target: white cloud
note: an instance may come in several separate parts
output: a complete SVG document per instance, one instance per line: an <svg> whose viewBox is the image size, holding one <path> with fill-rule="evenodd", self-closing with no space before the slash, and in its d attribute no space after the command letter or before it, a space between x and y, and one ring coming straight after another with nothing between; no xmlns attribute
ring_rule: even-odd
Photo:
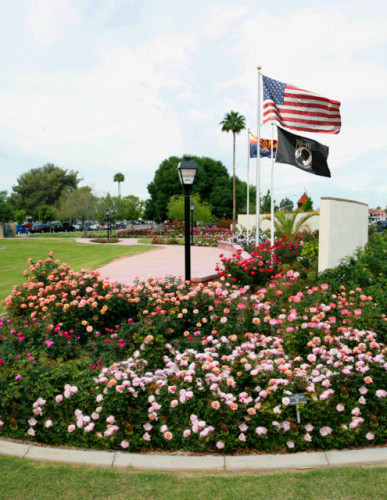
<svg viewBox="0 0 387 500"><path fill-rule="evenodd" d="M64 33L67 27L76 24L81 20L76 8L66 0L30 0L29 4L30 12L24 20L24 23L30 34L33 42L43 47L51 45L54 42Z"/></svg>

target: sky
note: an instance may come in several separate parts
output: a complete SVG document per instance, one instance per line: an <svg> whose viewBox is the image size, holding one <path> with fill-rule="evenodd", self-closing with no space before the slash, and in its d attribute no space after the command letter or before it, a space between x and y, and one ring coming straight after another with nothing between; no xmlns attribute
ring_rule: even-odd
<svg viewBox="0 0 387 500"><path fill-rule="evenodd" d="M318 208L321 197L335 197L363 202L374 208L387 206L386 158L387 154L386 104L387 100L386 27L387 3L382 1L332 0L317 1L259 0L194 0L0 0L0 190L11 191L21 173L51 163L66 170L79 171L80 186L89 185L97 195L117 194L117 183L113 182L114 173L123 172L125 180L121 187L122 196L135 195L144 200L149 198L147 187L160 163L168 157L186 155L207 156L222 162L232 175L232 135L222 132L219 124L227 112L236 111L245 116L247 126L256 135L258 100L258 64L263 75L300 87L341 102L342 129L338 135L299 133L329 146L328 163L332 178L315 176L288 165L279 164L274 166L274 198L278 202L285 197L296 203L305 190ZM236 138L236 174L241 179L247 181L247 131L242 131ZM270 189L270 159L261 160L261 193ZM255 184L255 160L250 161L250 183ZM271 125L261 126L261 136L270 139Z"/></svg>

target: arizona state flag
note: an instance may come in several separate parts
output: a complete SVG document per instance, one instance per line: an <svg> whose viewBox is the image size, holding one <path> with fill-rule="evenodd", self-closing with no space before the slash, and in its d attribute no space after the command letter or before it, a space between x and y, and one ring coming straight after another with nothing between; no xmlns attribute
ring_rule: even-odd
<svg viewBox="0 0 387 500"><path fill-rule="evenodd" d="M327 160L329 152L329 147L311 139L293 134L278 127L278 144L276 158L275 162L289 164L307 172L320 176L331 177L331 174L327 164Z"/></svg>
<svg viewBox="0 0 387 500"><path fill-rule="evenodd" d="M260 138L260 159L265 157L270 158L271 156L271 140ZM250 134L250 158L257 158L257 138L254 134ZM275 157L276 153L277 146L277 142L275 139L273 142L273 157Z"/></svg>

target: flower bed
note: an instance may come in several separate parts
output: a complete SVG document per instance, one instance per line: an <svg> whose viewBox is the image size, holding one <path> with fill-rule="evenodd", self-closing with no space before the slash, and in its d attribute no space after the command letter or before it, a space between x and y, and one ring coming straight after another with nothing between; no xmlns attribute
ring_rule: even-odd
<svg viewBox="0 0 387 500"><path fill-rule="evenodd" d="M0 323L0 435L58 445L70 445L104 449L127 449L131 451L151 449L232 452L251 449L271 451L343 448L384 442L386 429L385 347L373 324L381 325L387 321L373 298L360 288L346 288L343 284L333 290L325 283L303 286L297 272L279 270L264 287L253 290L249 285L237 287L221 276L219 282L194 287L176 280L152 280L127 287L104 280L97 272L76 272L50 257L43 262L29 263L28 282L15 288L6 301L8 318ZM299 406L300 423L290 402L290 395L304 393L308 402Z"/></svg>
<svg viewBox="0 0 387 500"><path fill-rule="evenodd" d="M91 239L91 242L94 243L118 243L120 240L118 238L114 238L110 238L109 239L105 238L97 238Z"/></svg>
<svg viewBox="0 0 387 500"><path fill-rule="evenodd" d="M117 236L124 238L152 238L152 243L157 244L184 244L184 225L178 225L176 226L162 226L158 227L138 230L139 229L133 229L117 230ZM207 246L216 247L219 240L227 239L231 233L228 228L210 227L194 227L193 232L194 246Z"/></svg>

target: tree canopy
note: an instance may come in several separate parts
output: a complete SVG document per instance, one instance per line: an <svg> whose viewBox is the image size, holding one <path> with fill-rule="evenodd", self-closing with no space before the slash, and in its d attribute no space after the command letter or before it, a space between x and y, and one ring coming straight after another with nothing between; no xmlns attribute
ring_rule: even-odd
<svg viewBox="0 0 387 500"><path fill-rule="evenodd" d="M199 194L194 194L196 195L191 196L191 205L194 204L193 217L194 222L206 223L210 223L213 219L211 207L207 202L201 202ZM168 205L168 217L170 220L185 221L185 199L184 195L176 195L170 198Z"/></svg>
<svg viewBox="0 0 387 500"><path fill-rule="evenodd" d="M293 211L294 207L294 203L288 198L286 197L280 201L280 209L282 209L289 212Z"/></svg>
<svg viewBox="0 0 387 500"><path fill-rule="evenodd" d="M71 219L73 220L78 219L82 221L91 220L94 218L96 211L96 206L97 198L92 192L90 187L87 186L71 191L63 201L61 207L61 214L64 219Z"/></svg>
<svg viewBox="0 0 387 500"><path fill-rule="evenodd" d="M9 222L13 218L14 212L11 204L7 195L7 191L0 191L0 222L5 223Z"/></svg>
<svg viewBox="0 0 387 500"><path fill-rule="evenodd" d="M58 210L55 208L51 206L47 205L43 205L39 208L38 215L38 219L46 223L46 222L55 220L57 217Z"/></svg>
<svg viewBox="0 0 387 500"><path fill-rule="evenodd" d="M306 201L302 204L302 209L304 212L308 212L313 211L313 201L309 196Z"/></svg>
<svg viewBox="0 0 387 500"><path fill-rule="evenodd" d="M76 188L81 179L78 178L78 172L65 170L50 163L49 163L39 168L34 168L22 174L17 180L17 185L13 187L13 192L11 196L11 200L16 209L22 209L26 210L27 214L37 218L39 209L43 205L53 206L58 208L62 197Z"/></svg>
<svg viewBox="0 0 387 500"><path fill-rule="evenodd" d="M262 212L271 212L271 192L269 188L267 192L265 195L264 195L260 197L260 208ZM277 207L276 202L274 199L274 210L278 210L278 205Z"/></svg>
<svg viewBox="0 0 387 500"><path fill-rule="evenodd" d="M119 197L108 195L99 198L96 207L96 218L101 221L106 218L106 211L110 209L110 216L112 221L127 220L131 220L138 219L142 214L144 202L134 195L129 195L123 198L118 196Z"/></svg>
<svg viewBox="0 0 387 500"><path fill-rule="evenodd" d="M216 218L227 217L231 217L233 204L232 191L232 181L226 167L219 161L206 157L200 157L190 156L198 164L198 170L192 190L192 195L199 194L202 201L210 204L212 208L212 213ZM182 158L172 156L162 162L156 171L153 181L147 187L151 198L147 200L145 210L145 217L160 222L168 218L167 213L167 209L170 198L175 195L181 195L183 191L177 172L177 167ZM237 210L241 211L246 205L246 195L247 187L245 183L236 178L237 206Z"/></svg>

